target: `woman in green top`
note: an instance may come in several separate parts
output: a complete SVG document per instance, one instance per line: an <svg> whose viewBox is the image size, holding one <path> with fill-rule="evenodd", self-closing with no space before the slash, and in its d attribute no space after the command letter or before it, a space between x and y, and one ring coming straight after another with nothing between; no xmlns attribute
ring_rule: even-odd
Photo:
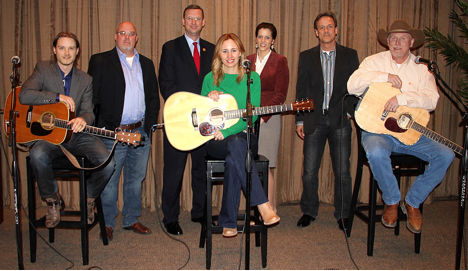
<svg viewBox="0 0 468 271"><path fill-rule="evenodd" d="M247 124L242 118L237 123L226 129L215 131L214 139L206 143L206 149L208 154L213 157L225 160L225 172L222 205L218 221L223 228L223 237L233 237L237 235L237 216L239 205L241 188L246 189L246 182L245 159L247 145L245 129ZM215 49L212 65L212 71L205 77L201 94L208 97L217 102L221 93L230 94L235 97L239 109L246 109L247 82L246 71L239 65L245 59L245 49L239 38L234 33L222 35L218 40ZM264 192L254 162L252 173L251 206L257 206L266 226L277 223L280 219L273 210ZM251 86L251 101L254 106L260 106L260 76L255 72L251 72L251 78L253 82ZM258 145L256 136L251 134L251 143L253 155L257 154ZM255 121L257 117L252 120Z"/></svg>

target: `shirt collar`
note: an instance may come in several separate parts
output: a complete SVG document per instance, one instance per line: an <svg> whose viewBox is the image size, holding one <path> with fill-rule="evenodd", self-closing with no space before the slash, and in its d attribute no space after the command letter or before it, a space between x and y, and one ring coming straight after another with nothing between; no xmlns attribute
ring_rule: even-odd
<svg viewBox="0 0 468 271"><path fill-rule="evenodd" d="M184 36L186 40L189 45L193 45L193 42L197 42L197 45L201 44L200 43L200 37L198 37L196 41L192 40L190 37L189 38L185 32L184 35Z"/></svg>
<svg viewBox="0 0 468 271"><path fill-rule="evenodd" d="M116 48L119 58L122 58L123 56L124 59L128 56L124 53L116 46L115 48ZM138 59L139 59L139 55L136 49L134 47L133 51L134 49L134 56Z"/></svg>
<svg viewBox="0 0 468 271"><path fill-rule="evenodd" d="M326 51L322 50L321 46L320 49L320 53L323 54L325 52L332 52L337 53L335 52L336 50L336 46L330 51Z"/></svg>

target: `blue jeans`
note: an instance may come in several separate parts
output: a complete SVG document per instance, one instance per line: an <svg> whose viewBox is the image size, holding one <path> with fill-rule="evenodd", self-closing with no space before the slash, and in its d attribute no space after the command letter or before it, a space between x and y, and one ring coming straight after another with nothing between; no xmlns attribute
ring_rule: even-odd
<svg viewBox="0 0 468 271"><path fill-rule="evenodd" d="M352 193L352 181L350 173L351 137L352 128L349 120L345 119L343 128L334 129L330 127L328 115L322 115L320 121L315 131L311 134L306 134L304 140L304 146L303 150L304 154L304 171L302 179L303 183L303 191L301 199L301 208L302 212L315 218L318 214L319 204L318 188L319 184L319 179L318 175L326 142L328 140L334 175L334 208L335 206L334 216L337 220L341 218L347 218L349 211Z"/></svg>
<svg viewBox="0 0 468 271"><path fill-rule="evenodd" d="M118 213L117 205L118 189L121 170L123 169L124 178L123 185L123 199L124 203L122 211L123 219L123 227L128 227L138 222L138 217L141 216L141 185L146 176L148 158L151 147L150 141L143 127L138 128L131 131L134 132L138 131L141 135L145 137L144 145L136 147L125 145L118 143L114 152L114 158L116 162L116 169L101 195L106 227L115 227L115 219ZM102 139L109 150L110 150L114 144L114 140L106 139Z"/></svg>
<svg viewBox="0 0 468 271"><path fill-rule="evenodd" d="M223 140L219 141L212 140L206 143L206 150L209 155L216 158L225 160L225 168L223 186L223 192L222 205L218 220L219 225L226 228L237 228L237 216L239 207L241 188L246 192L246 181L247 175L245 165L246 150L247 148L246 134L242 132L238 134L229 136ZM255 163L253 163L252 174L251 206L256 206L269 201L265 194L261 183ZM252 143L251 147L254 158L258 150L257 139L253 134L251 139Z"/></svg>
<svg viewBox="0 0 468 271"><path fill-rule="evenodd" d="M391 205L399 203L401 196L397 181L392 170L390 155L394 153L406 154L415 156L429 163L424 173L416 178L412 186L405 197L405 201L411 206L415 208L419 207L433 190L443 179L447 169L451 164L455 155L451 149L422 135L420 139L413 145L405 145L392 136L369 133L362 131L362 144L366 152L369 163L373 174L378 183L379 187L382 191L383 200L386 204Z"/></svg>
<svg viewBox="0 0 468 271"><path fill-rule="evenodd" d="M62 157L67 160L60 146L52 144L43 140L35 142L29 153L32 168L36 177L40 194L42 198L49 198L53 195L58 192L57 182L54 177L54 172L52 168L52 160L58 157ZM85 156L95 166L99 165L107 159L109 152L99 137L82 133L73 134L70 141L61 145L74 155ZM87 182L87 196L90 198L95 198L99 196L104 188L115 168L115 163L114 159L110 159L109 163L100 170L94 171L91 177Z"/></svg>

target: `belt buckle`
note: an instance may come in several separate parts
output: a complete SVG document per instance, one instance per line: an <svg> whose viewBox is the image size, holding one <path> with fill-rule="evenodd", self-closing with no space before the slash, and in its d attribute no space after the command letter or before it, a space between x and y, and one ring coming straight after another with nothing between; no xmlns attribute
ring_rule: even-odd
<svg viewBox="0 0 468 271"><path fill-rule="evenodd" d="M323 114L326 115L328 114L328 109L323 109Z"/></svg>

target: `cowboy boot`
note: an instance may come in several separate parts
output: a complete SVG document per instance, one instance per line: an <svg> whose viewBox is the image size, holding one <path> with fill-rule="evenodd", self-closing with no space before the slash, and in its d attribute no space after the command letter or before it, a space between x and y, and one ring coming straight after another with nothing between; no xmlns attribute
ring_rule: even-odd
<svg viewBox="0 0 468 271"><path fill-rule="evenodd" d="M87 198L87 222L88 224L92 224L94 221L95 215L94 211L95 207L95 199L93 198Z"/></svg>
<svg viewBox="0 0 468 271"><path fill-rule="evenodd" d="M46 222L45 224L47 228L53 228L59 224L60 220L60 212L64 210L65 206L65 205L62 198L58 192L48 198L45 199L48 207L48 210L46 216Z"/></svg>

